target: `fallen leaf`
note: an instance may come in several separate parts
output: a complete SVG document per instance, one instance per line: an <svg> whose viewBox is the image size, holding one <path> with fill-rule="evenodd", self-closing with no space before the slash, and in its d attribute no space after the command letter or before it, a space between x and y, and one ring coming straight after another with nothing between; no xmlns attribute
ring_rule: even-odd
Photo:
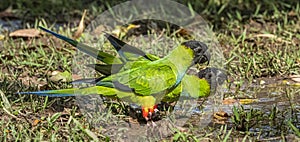
<svg viewBox="0 0 300 142"><path fill-rule="evenodd" d="M66 71L62 72L58 71L54 71L53 70L52 75L49 79L52 81L57 82L59 81L64 82L68 82L72 81L72 76L70 72Z"/></svg>
<svg viewBox="0 0 300 142"><path fill-rule="evenodd" d="M215 115L213 115L215 119L220 120L227 120L229 117L228 113L224 112L225 111L220 111L215 113L213 114Z"/></svg>
<svg viewBox="0 0 300 142"><path fill-rule="evenodd" d="M35 119L32 124L32 126L34 126L38 125L41 121L42 120L36 119Z"/></svg>
<svg viewBox="0 0 300 142"><path fill-rule="evenodd" d="M291 10L288 14L288 16L297 16L296 12L292 10L292 12Z"/></svg>
<svg viewBox="0 0 300 142"><path fill-rule="evenodd" d="M266 81L262 80L260 80L259 84L262 85L266 84Z"/></svg>
<svg viewBox="0 0 300 142"><path fill-rule="evenodd" d="M133 29L140 28L140 25L131 24L130 23L126 29L127 31Z"/></svg>
<svg viewBox="0 0 300 142"><path fill-rule="evenodd" d="M115 28L112 32L113 35L117 35L116 36L121 38L122 40L122 36L123 37L127 34L129 30L135 29L140 27L140 25L130 24L126 27L124 26L116 26L116 30Z"/></svg>
<svg viewBox="0 0 300 142"><path fill-rule="evenodd" d="M228 105L233 104L238 102L238 100L230 98L226 98L228 99L224 99L223 102L222 100L223 104Z"/></svg>
<svg viewBox="0 0 300 142"><path fill-rule="evenodd" d="M17 30L9 34L10 37L39 37L40 33L40 31L36 29L19 29L21 30Z"/></svg>
<svg viewBox="0 0 300 142"><path fill-rule="evenodd" d="M223 104L228 105L236 103L245 104L243 105L247 104L250 104L254 102L257 102L259 100L255 99L236 99L228 98L223 100Z"/></svg>
<svg viewBox="0 0 300 142"><path fill-rule="evenodd" d="M273 38L277 38L277 36L272 34L258 34L253 37L264 37Z"/></svg>
<svg viewBox="0 0 300 142"><path fill-rule="evenodd" d="M54 71L49 73L51 74L49 75L54 76L58 74L62 72L59 71Z"/></svg>
<svg viewBox="0 0 300 142"><path fill-rule="evenodd" d="M217 112L213 114L214 120L215 123L220 124L226 124L226 122L230 116L225 112L224 111L220 111L218 112Z"/></svg>
<svg viewBox="0 0 300 142"><path fill-rule="evenodd" d="M292 78L290 79L296 82L300 82L300 75L291 75L290 77Z"/></svg>
<svg viewBox="0 0 300 142"><path fill-rule="evenodd" d="M246 105L244 104L250 104L255 102L259 102L258 101L257 99L239 99L239 103L242 104Z"/></svg>
<svg viewBox="0 0 300 142"><path fill-rule="evenodd" d="M279 42L283 42L290 43L292 42L285 40L280 37L275 36L277 35L271 34L259 34L252 36L255 38L264 37L274 39Z"/></svg>
<svg viewBox="0 0 300 142"><path fill-rule="evenodd" d="M228 113L227 113L224 111L219 111L214 114L217 114L219 116L225 117L229 117Z"/></svg>
<svg viewBox="0 0 300 142"><path fill-rule="evenodd" d="M76 32L75 33L73 37L76 39L80 37L84 30L84 19L86 15L86 10L84 10L82 17Z"/></svg>
<svg viewBox="0 0 300 142"><path fill-rule="evenodd" d="M4 40L5 36L1 34L0 35L0 40Z"/></svg>

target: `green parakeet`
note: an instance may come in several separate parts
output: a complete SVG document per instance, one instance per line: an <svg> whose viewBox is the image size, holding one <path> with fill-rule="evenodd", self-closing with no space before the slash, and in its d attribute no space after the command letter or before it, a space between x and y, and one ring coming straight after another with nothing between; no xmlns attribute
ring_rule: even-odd
<svg viewBox="0 0 300 142"><path fill-rule="evenodd" d="M161 59L150 62L146 62L142 64L138 67L129 69L112 75L105 78L98 82L97 81L97 85L104 86L112 88L116 88L118 90L126 92L131 92L141 100L138 104L142 106L143 116L146 119L148 119L148 113L152 114L155 108L154 106L161 101L163 97L167 94L171 93L180 83L182 79L191 65L200 61L207 49L206 45L200 42L196 41L189 41L182 44L176 48L169 54L165 57ZM206 86L209 86L207 82Z"/></svg>
<svg viewBox="0 0 300 142"><path fill-rule="evenodd" d="M140 105L143 106L143 115L146 119L149 112L153 113L153 106L164 97L164 95L171 92L179 85L187 70L192 64L199 62L203 60L202 56L204 55L207 49L206 45L200 42L194 41L190 41L184 43L172 51L169 55L164 58L150 62L145 62L141 66L120 72L107 77L98 82L97 84L103 91L103 87L106 87L109 93L113 89L119 98L125 98L121 96L130 95L131 101ZM53 90L54 91L30 92L26 93L39 94L44 95L53 93L57 95L54 96L61 96ZM92 50L80 49L83 51L93 51L93 57L96 57L101 60L106 58L99 58L97 54ZM63 89L62 91L56 90L60 93L66 95L70 93L64 93ZM75 42L72 46L80 44ZM109 55L107 59L113 59ZM101 94L106 95L104 90ZM91 89L85 88L82 90L89 90ZM83 95L88 92L83 91ZM92 92L87 94L90 94L94 91L89 91ZM209 86L208 84L205 86ZM69 90L65 90L68 92Z"/></svg>

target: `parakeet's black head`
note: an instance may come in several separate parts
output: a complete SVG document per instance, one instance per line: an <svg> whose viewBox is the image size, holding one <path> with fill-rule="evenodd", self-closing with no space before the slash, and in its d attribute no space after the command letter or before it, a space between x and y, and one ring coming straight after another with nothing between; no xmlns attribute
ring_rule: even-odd
<svg viewBox="0 0 300 142"><path fill-rule="evenodd" d="M203 78L207 80L211 86L212 89L214 89L218 86L222 85L227 79L227 75L225 71L217 68L211 67L210 67L199 71L198 73L198 77L201 78Z"/></svg>
<svg viewBox="0 0 300 142"><path fill-rule="evenodd" d="M196 64L198 64L196 63L201 64L206 62L209 63L210 59L210 53L209 53L207 45L205 43L198 41L190 40L192 41L188 41L181 44L183 45L190 48L194 51L194 63Z"/></svg>

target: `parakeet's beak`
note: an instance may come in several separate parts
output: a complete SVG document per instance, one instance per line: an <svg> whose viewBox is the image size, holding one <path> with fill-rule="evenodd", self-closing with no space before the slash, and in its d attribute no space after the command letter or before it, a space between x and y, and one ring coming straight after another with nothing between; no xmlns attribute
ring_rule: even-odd
<svg viewBox="0 0 300 142"><path fill-rule="evenodd" d="M202 56L202 58L201 56L198 63L202 64L203 63L207 62L207 66L209 64L211 56L210 57L210 53L209 50L206 50Z"/></svg>
<svg viewBox="0 0 300 142"><path fill-rule="evenodd" d="M196 53L194 59L194 64L202 64L206 62L207 62L208 65L211 57L210 54L210 53L207 47L206 46L203 46L199 48L198 46L198 49L194 49L194 50Z"/></svg>
<svg viewBox="0 0 300 142"><path fill-rule="evenodd" d="M191 48L194 52L194 63L192 64L202 64L206 62L209 63L210 59L210 53L206 44L202 42L198 41L190 41L182 43L184 45L189 48Z"/></svg>
<svg viewBox="0 0 300 142"><path fill-rule="evenodd" d="M227 76L226 72L224 70L212 67L208 67L208 68L201 70L198 72L198 76L199 78L203 78L209 82L211 89L215 89L218 86L220 86L228 79Z"/></svg>

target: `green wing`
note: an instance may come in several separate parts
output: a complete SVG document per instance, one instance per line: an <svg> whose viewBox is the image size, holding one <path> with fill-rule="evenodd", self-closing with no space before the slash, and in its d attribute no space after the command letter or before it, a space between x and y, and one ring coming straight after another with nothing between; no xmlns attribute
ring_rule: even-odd
<svg viewBox="0 0 300 142"><path fill-rule="evenodd" d="M161 93L165 91L171 87L172 85L176 83L177 77L176 73L173 68L169 65L161 64L154 64L152 61L151 63L144 65L141 67L128 70L110 76L100 81L103 82L113 82L115 88L117 88L124 91L132 91L138 95L144 96L148 96L154 94Z"/></svg>

